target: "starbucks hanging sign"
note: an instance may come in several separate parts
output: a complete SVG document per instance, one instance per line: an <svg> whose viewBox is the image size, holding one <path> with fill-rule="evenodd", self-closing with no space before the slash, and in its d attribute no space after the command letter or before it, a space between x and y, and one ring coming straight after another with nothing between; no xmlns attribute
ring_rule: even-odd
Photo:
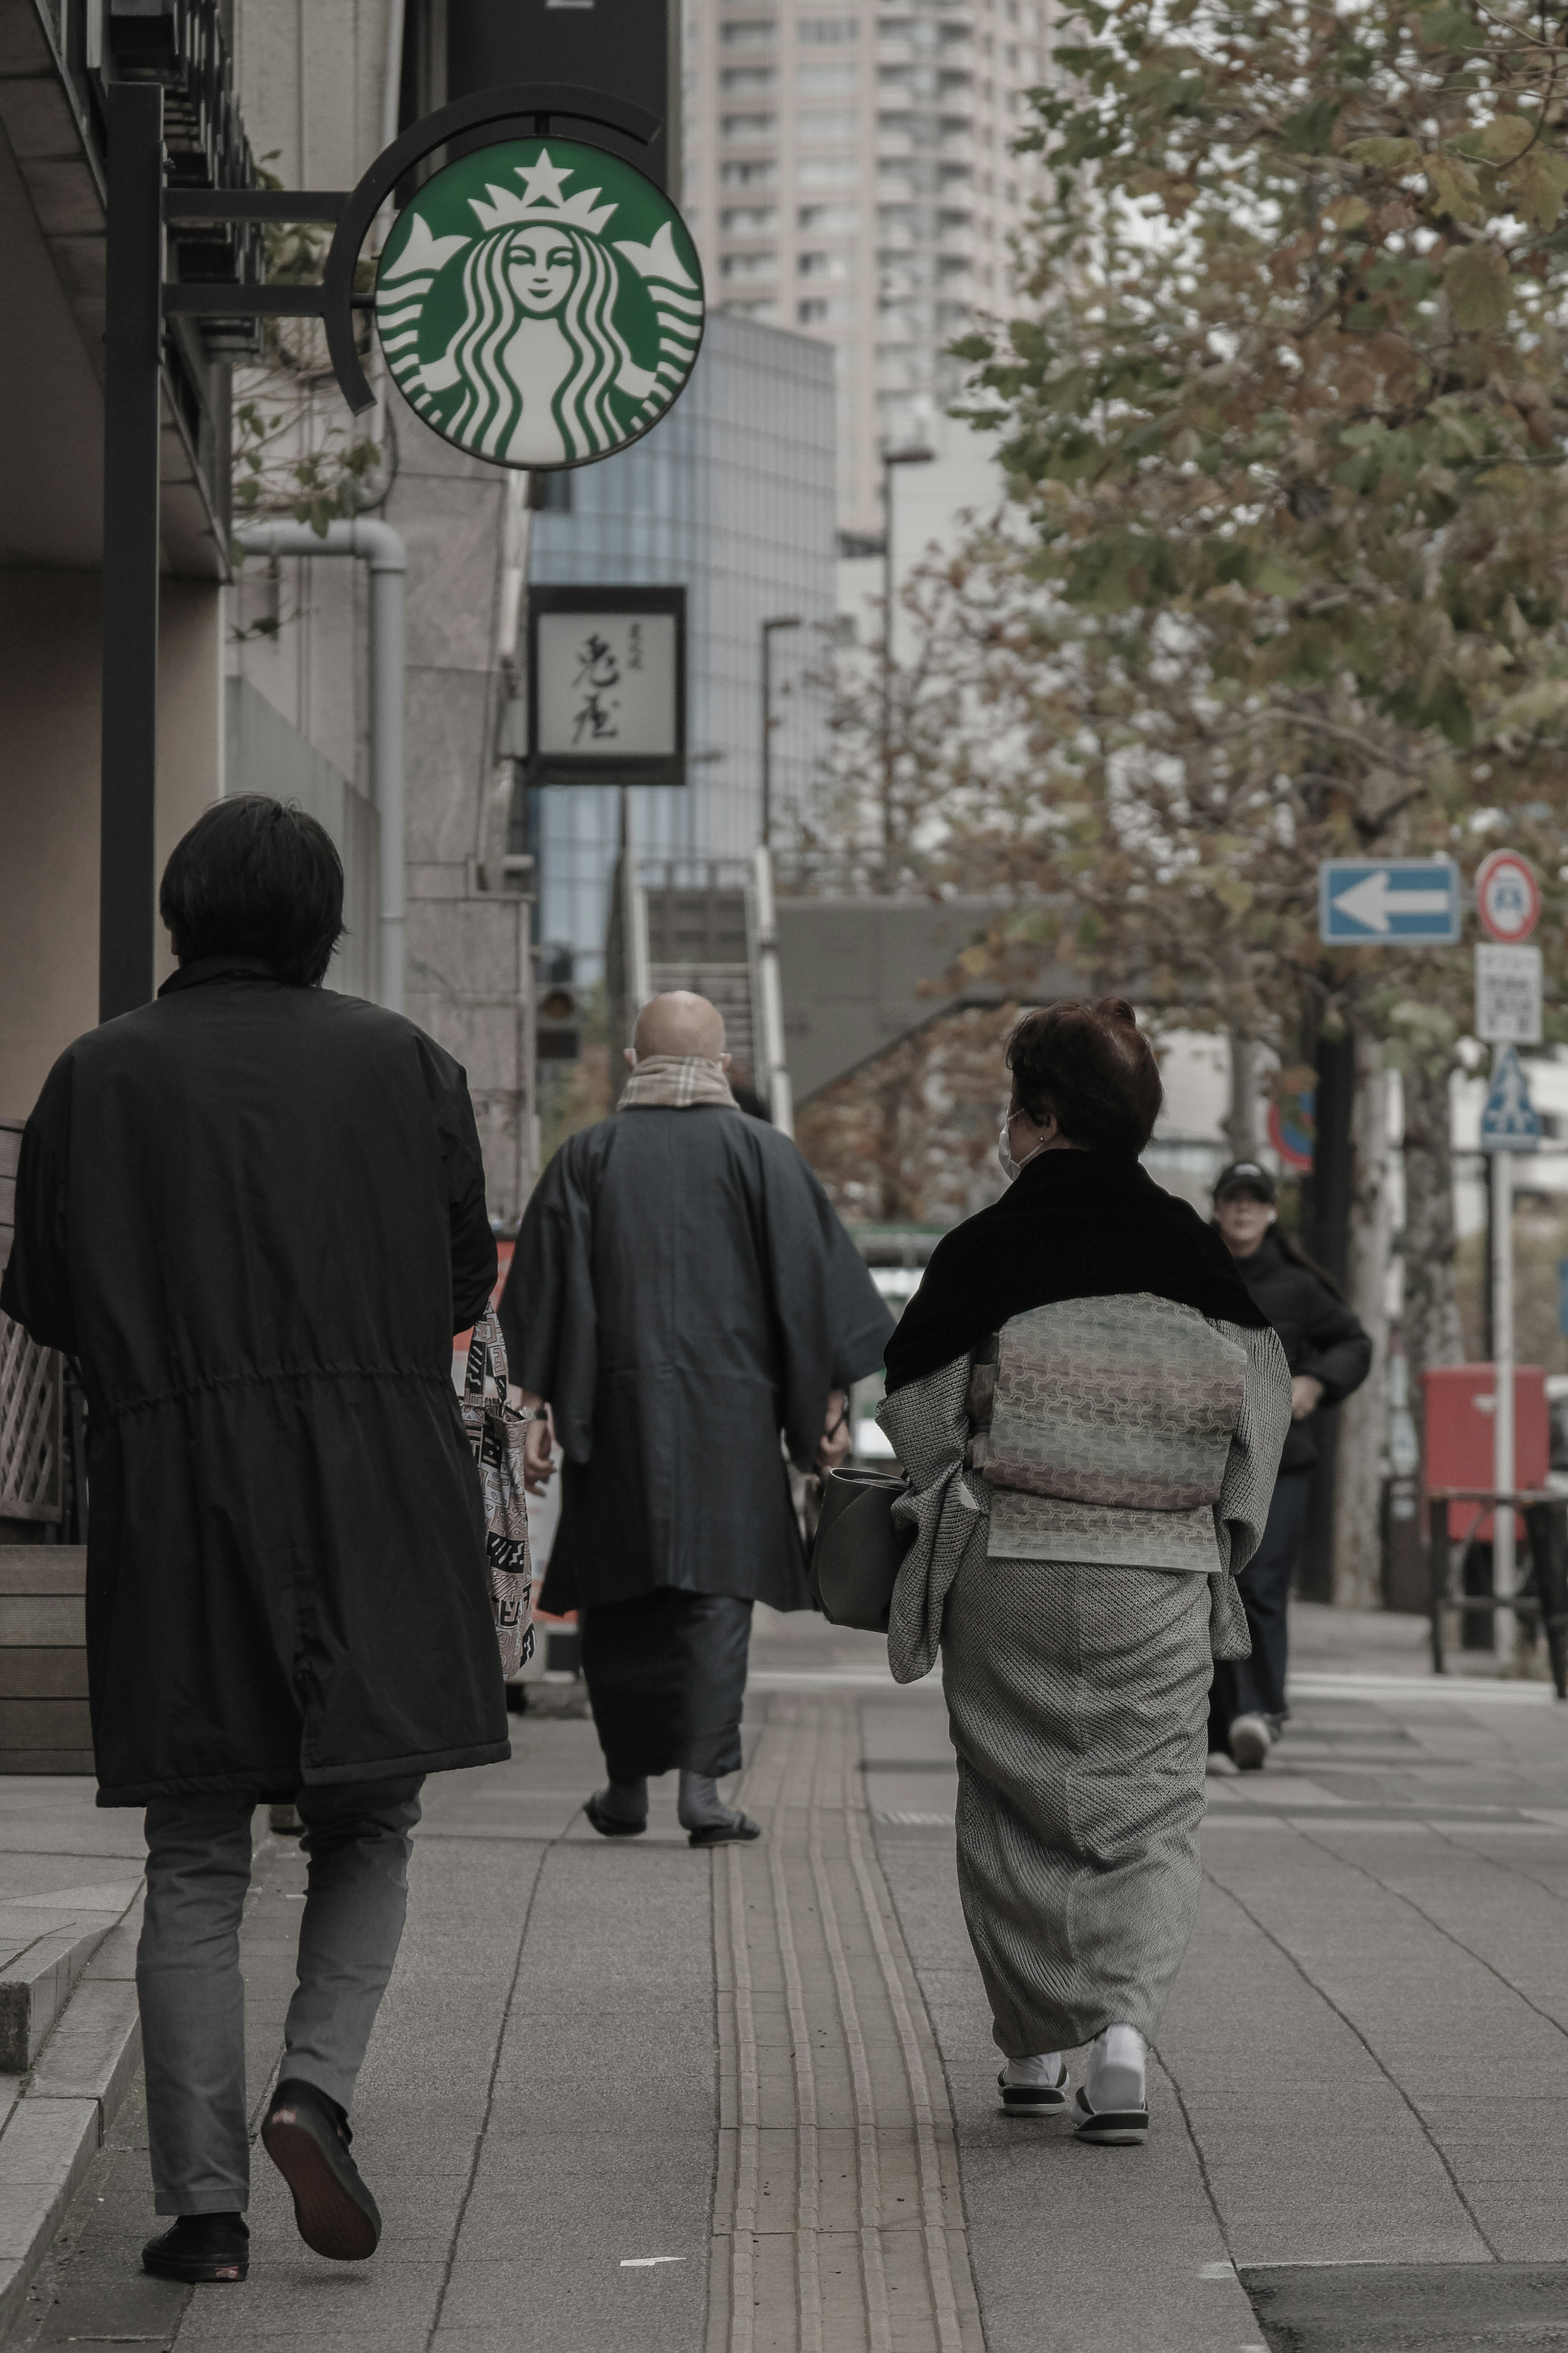
<svg viewBox="0 0 1568 2353"><path fill-rule="evenodd" d="M474 457L533 471L581 465L605 457L645 434L683 390L700 347L704 311L700 263L679 212L647 176L608 152L563 140L530 138L490 146L448 165L430 179L398 216L380 258L375 301L377 326L389 373L430 427Z"/></svg>

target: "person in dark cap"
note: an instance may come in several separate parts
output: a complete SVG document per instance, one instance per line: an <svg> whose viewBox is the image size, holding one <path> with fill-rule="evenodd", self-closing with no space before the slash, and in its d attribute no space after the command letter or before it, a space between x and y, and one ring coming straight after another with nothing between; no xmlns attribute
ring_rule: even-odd
<svg viewBox="0 0 1568 2353"><path fill-rule="evenodd" d="M1252 1639L1251 1658L1216 1662L1210 1706L1209 1771L1260 1769L1285 1721L1289 1590L1304 1525L1311 1472L1318 1457L1310 1417L1321 1407L1336 1405L1360 1387L1371 1366L1372 1341L1330 1277L1278 1229L1276 1180L1258 1162L1245 1158L1227 1165L1215 1181L1214 1219L1253 1299L1279 1335L1292 1378L1291 1416L1264 1535L1238 1584Z"/></svg>

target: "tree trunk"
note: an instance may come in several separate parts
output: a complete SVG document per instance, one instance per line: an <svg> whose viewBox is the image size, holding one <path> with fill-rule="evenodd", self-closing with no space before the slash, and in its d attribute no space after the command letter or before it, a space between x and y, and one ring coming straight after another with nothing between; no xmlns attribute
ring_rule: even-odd
<svg viewBox="0 0 1568 2353"><path fill-rule="evenodd" d="M1404 1235L1402 1326L1410 1382L1410 1405L1425 1461L1425 1396L1422 1376L1428 1369L1462 1361L1463 1350L1456 1293L1450 1093L1451 1064L1447 1052L1422 1058L1413 1051L1404 1079L1404 1162L1405 1205Z"/></svg>
<svg viewBox="0 0 1568 2353"><path fill-rule="evenodd" d="M1257 1039L1232 1029L1228 1034L1230 1067L1230 1097L1225 1126L1228 1151L1233 1161L1256 1157L1259 1143L1258 1110L1258 1069L1260 1052Z"/></svg>
<svg viewBox="0 0 1568 2353"><path fill-rule="evenodd" d="M1378 1042L1363 1035L1357 1039L1352 1144L1352 1194L1346 1288L1349 1302L1373 1340L1373 1366L1365 1382L1340 1415L1333 1557L1333 1600L1340 1607L1375 1609L1382 1603L1381 1492L1386 1434L1387 1338L1386 1281L1392 1241L1388 1119L1389 1080Z"/></svg>

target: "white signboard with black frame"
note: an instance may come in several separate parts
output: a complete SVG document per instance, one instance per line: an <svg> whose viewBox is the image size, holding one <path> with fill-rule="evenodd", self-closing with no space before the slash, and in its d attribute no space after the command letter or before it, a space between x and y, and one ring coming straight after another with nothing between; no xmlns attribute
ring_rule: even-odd
<svg viewBox="0 0 1568 2353"><path fill-rule="evenodd" d="M636 588L533 587L529 596L529 782L540 786L578 784L681 786L686 782L686 592L684 586Z"/></svg>
<svg viewBox="0 0 1568 2353"><path fill-rule="evenodd" d="M1480 942L1475 948L1475 1035L1487 1043L1537 1045L1542 1040L1542 951L1531 944L1514 945Z"/></svg>

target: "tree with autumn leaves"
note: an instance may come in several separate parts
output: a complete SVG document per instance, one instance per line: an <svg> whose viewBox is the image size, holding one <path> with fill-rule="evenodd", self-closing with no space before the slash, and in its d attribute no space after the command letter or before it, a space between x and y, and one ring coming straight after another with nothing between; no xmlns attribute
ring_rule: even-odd
<svg viewBox="0 0 1568 2353"><path fill-rule="evenodd" d="M913 586L925 680L894 758L909 877L997 887L1011 908L983 953L994 967L1063 947L1095 981L1136 977L1141 998L1170 1018L1229 1030L1239 1068L1263 1045L1295 1076L1326 1035L1354 1034L1361 1087L1354 1289L1380 1284L1388 1205L1374 1119L1383 1069L1404 1070L1406 1110L1405 1338L1414 1370L1456 1354L1447 1082L1471 1013L1468 954L1373 948L1329 953L1317 942L1316 867L1332 854L1452 854L1467 875L1501 840L1531 854L1544 880L1549 984L1561 975L1568 776L1568 390L1562 377L1568 278L1568 12L1467 1L1331 8L1289 0L1083 0L1058 17L1056 75L1022 143L1043 151L1047 189L1022 253L1028 298L1019 315L957 347L972 365L967 413L999 435L1011 498L1000 518ZM1367 1499L1382 1416L1369 1411L1348 1425L1355 1522L1340 1548L1346 1595L1376 1591Z"/></svg>

